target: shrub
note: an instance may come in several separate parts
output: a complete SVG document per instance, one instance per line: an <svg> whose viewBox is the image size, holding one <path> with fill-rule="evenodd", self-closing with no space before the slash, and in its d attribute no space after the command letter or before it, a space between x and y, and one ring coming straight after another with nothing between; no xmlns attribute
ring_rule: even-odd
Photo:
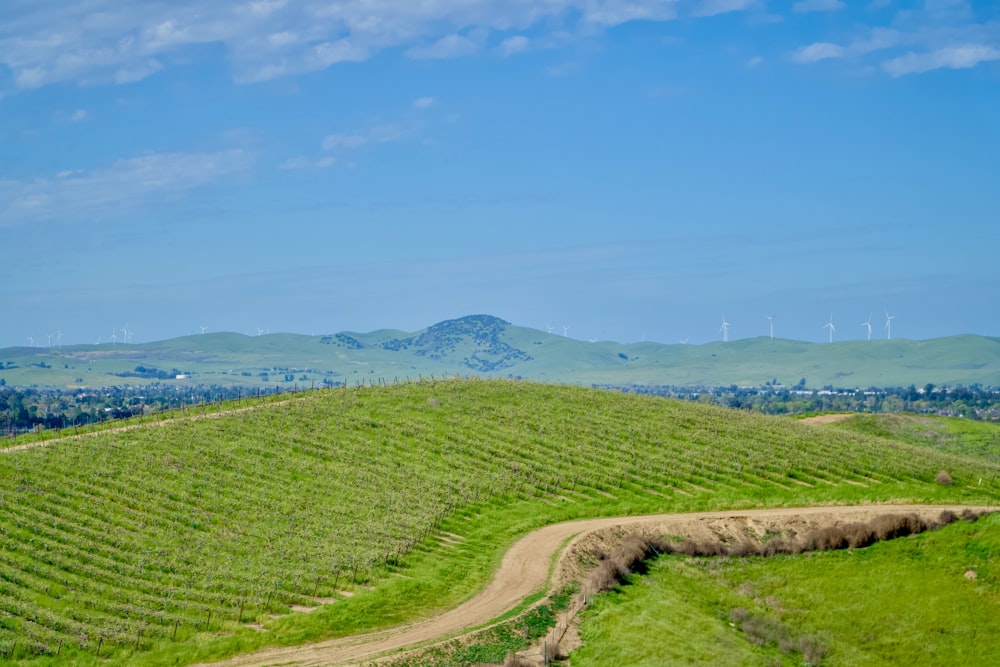
<svg viewBox="0 0 1000 667"><path fill-rule="evenodd" d="M952 485L953 481L950 475L946 471L942 470L936 474L935 480L938 484L945 485Z"/></svg>

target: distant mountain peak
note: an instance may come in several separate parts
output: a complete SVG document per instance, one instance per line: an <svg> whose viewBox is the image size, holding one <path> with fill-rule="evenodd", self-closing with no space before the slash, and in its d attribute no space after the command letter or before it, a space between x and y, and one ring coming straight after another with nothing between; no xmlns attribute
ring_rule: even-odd
<svg viewBox="0 0 1000 667"><path fill-rule="evenodd" d="M495 316L478 314L440 322L413 336L384 341L379 345L382 349L397 351L412 349L414 354L431 359L441 359L460 353L465 355L461 364L475 372L490 372L512 367L519 362L530 361L531 356L501 339L510 323Z"/></svg>

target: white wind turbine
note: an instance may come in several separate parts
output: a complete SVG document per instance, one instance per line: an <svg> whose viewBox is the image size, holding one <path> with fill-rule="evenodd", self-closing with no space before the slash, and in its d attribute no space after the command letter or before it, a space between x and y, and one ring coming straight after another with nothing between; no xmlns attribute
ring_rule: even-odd
<svg viewBox="0 0 1000 667"><path fill-rule="evenodd" d="M766 318L769 322L770 334L770 339L774 339L774 320L776 316L776 313L771 315Z"/></svg>
<svg viewBox="0 0 1000 667"><path fill-rule="evenodd" d="M113 326L112 330L111 339L114 348L116 346L117 340L116 330Z"/></svg>
<svg viewBox="0 0 1000 667"><path fill-rule="evenodd" d="M722 333L723 338L723 342L728 342L728 332L730 324L726 320L724 313L723 312L722 319L722 324L720 328L720 332Z"/></svg>
<svg viewBox="0 0 1000 667"><path fill-rule="evenodd" d="M685 337L685 338L679 340L679 343L683 345L687 344L689 337Z"/></svg>
<svg viewBox="0 0 1000 667"><path fill-rule="evenodd" d="M563 325L564 337L568 337L568 331L570 327L565 325Z"/></svg>
<svg viewBox="0 0 1000 667"><path fill-rule="evenodd" d="M548 334L552 334L554 330L554 328L552 325L548 324L546 325Z"/></svg>
<svg viewBox="0 0 1000 667"><path fill-rule="evenodd" d="M866 322L861 323L861 326L867 327L867 340L871 340L872 331L871 318L871 314Z"/></svg>
<svg viewBox="0 0 1000 667"><path fill-rule="evenodd" d="M63 334L61 331L61 329L57 329L56 338L57 343L57 347L61 348L61 339Z"/></svg>
<svg viewBox="0 0 1000 667"><path fill-rule="evenodd" d="M53 333L48 333L47 336L48 342L47 347L51 348L52 344L52 339L54 335Z"/></svg>
<svg viewBox="0 0 1000 667"><path fill-rule="evenodd" d="M34 338L31 336L27 336L26 339L29 343L29 347L34 347Z"/></svg>
<svg viewBox="0 0 1000 667"><path fill-rule="evenodd" d="M207 330L207 327L203 326L200 326L200 330L201 334L205 334Z"/></svg>
<svg viewBox="0 0 1000 667"><path fill-rule="evenodd" d="M829 329L829 342L832 343L833 339L833 335L836 330L832 318L832 313L827 324L823 325L822 329L823 328Z"/></svg>
<svg viewBox="0 0 1000 667"><path fill-rule="evenodd" d="M264 329L257 327L257 336L262 336L264 333Z"/></svg>
<svg viewBox="0 0 1000 667"><path fill-rule="evenodd" d="M887 310L885 312L886 318L886 322L885 327L887 334L887 340L891 340L891 321L895 316L889 314Z"/></svg>

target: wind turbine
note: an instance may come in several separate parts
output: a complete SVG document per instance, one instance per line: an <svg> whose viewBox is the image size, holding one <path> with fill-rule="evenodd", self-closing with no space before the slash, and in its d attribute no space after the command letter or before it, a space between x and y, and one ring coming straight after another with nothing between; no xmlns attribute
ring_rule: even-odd
<svg viewBox="0 0 1000 667"><path fill-rule="evenodd" d="M57 347L61 348L61 338L63 334L62 335L61 329L57 329L56 337L57 343Z"/></svg>
<svg viewBox="0 0 1000 667"><path fill-rule="evenodd" d="M891 340L891 321L895 316L889 314L887 310L885 312L886 317L886 321L885 328L887 332L887 340Z"/></svg>
<svg viewBox="0 0 1000 667"><path fill-rule="evenodd" d="M113 326L112 330L111 339L114 348L116 346L117 338L116 334L116 330Z"/></svg>
<svg viewBox="0 0 1000 667"><path fill-rule="evenodd" d="M871 319L871 315L870 313L868 320L860 325L867 328L867 340L871 341L872 330Z"/></svg>
<svg viewBox="0 0 1000 667"><path fill-rule="evenodd" d="M205 334L207 330L207 327L203 326L199 326L201 334Z"/></svg>
<svg viewBox="0 0 1000 667"><path fill-rule="evenodd" d="M98 347L101 343L101 336L99 336L95 345L98 345Z"/></svg>
<svg viewBox="0 0 1000 667"><path fill-rule="evenodd" d="M548 324L546 325L548 334L552 334L554 330L554 328L552 325Z"/></svg>
<svg viewBox="0 0 1000 667"><path fill-rule="evenodd" d="M685 338L679 340L679 343L683 345L687 344L689 337L685 337Z"/></svg>
<svg viewBox="0 0 1000 667"><path fill-rule="evenodd" d="M52 345L52 343L51 342L54 335L55 334L50 333L48 335L47 333L48 345L47 345L50 349Z"/></svg>
<svg viewBox="0 0 1000 667"><path fill-rule="evenodd" d="M726 320L724 313L723 312L722 319L722 324L720 328L720 332L722 333L723 337L723 342L728 342L728 332L730 324Z"/></svg>
<svg viewBox="0 0 1000 667"><path fill-rule="evenodd" d="M776 316L776 313L766 317L769 321L770 335L772 341L774 337L774 320Z"/></svg>
<svg viewBox="0 0 1000 667"><path fill-rule="evenodd" d="M565 325L563 325L564 337L568 337L568 333L569 327Z"/></svg>
<svg viewBox="0 0 1000 667"><path fill-rule="evenodd" d="M34 347L34 338L31 336L27 336L26 339L29 343L29 347Z"/></svg>
<svg viewBox="0 0 1000 667"><path fill-rule="evenodd" d="M822 329L823 328L829 329L829 342L832 343L833 339L833 335L836 330L832 318L832 313L827 324L823 325Z"/></svg>

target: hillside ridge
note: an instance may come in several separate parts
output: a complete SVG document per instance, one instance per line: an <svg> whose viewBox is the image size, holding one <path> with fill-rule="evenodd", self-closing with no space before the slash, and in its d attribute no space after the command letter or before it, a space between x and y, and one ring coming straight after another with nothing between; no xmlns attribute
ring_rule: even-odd
<svg viewBox="0 0 1000 667"><path fill-rule="evenodd" d="M481 374L587 385L756 386L793 386L857 388L937 385L1000 386L1000 339L969 335L923 340L884 340L817 343L759 337L696 345L599 341L588 342L517 325L486 313L446 320L415 332L384 330L365 333L345 331L318 336L291 334L244 335L231 333L207 333L145 343L0 348L0 383L10 386L94 387L159 381L225 385L272 386L278 383L306 385L356 384L369 379L415 378L425 376Z"/></svg>

